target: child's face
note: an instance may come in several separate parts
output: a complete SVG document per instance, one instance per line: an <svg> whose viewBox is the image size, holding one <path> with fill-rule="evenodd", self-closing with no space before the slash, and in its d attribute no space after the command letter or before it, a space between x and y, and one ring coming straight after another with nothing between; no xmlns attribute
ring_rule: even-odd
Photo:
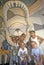
<svg viewBox="0 0 44 65"><path fill-rule="evenodd" d="M33 48L37 48L37 44L34 42L32 42L32 46Z"/></svg>
<svg viewBox="0 0 44 65"><path fill-rule="evenodd" d="M16 39L14 37L12 41L15 43L16 43Z"/></svg>
<svg viewBox="0 0 44 65"><path fill-rule="evenodd" d="M21 45L22 50L23 49L25 48L25 44L23 42Z"/></svg>
<svg viewBox="0 0 44 65"><path fill-rule="evenodd" d="M30 32L30 36L33 37L35 36L35 32L31 31L33 32Z"/></svg>
<svg viewBox="0 0 44 65"><path fill-rule="evenodd" d="M25 37L25 35L21 35L20 37L20 41L24 41Z"/></svg>

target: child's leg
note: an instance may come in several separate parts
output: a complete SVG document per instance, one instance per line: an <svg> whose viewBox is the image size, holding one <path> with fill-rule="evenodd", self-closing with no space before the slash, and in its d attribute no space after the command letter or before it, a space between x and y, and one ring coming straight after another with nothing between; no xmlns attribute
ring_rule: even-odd
<svg viewBox="0 0 44 65"><path fill-rule="evenodd" d="M10 61L9 65L13 65L13 56L11 52L10 57Z"/></svg>
<svg viewBox="0 0 44 65"><path fill-rule="evenodd" d="M15 56L16 65L18 65L18 56Z"/></svg>
<svg viewBox="0 0 44 65"><path fill-rule="evenodd" d="M13 65L16 65L16 59L14 54L13 57Z"/></svg>
<svg viewBox="0 0 44 65"><path fill-rule="evenodd" d="M31 60L30 63L30 65L35 65L34 60Z"/></svg>

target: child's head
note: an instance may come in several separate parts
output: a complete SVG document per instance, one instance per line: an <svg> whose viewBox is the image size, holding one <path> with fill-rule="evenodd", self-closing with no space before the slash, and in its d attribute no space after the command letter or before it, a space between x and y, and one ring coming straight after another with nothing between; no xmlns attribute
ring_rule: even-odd
<svg viewBox="0 0 44 65"><path fill-rule="evenodd" d="M13 36L12 40L15 44L16 42L16 38L14 37Z"/></svg>
<svg viewBox="0 0 44 65"><path fill-rule="evenodd" d="M29 31L31 37L34 37L35 35L35 31L33 30L31 31Z"/></svg>
<svg viewBox="0 0 44 65"><path fill-rule="evenodd" d="M24 40L26 36L27 35L23 34L20 36L20 40L21 42L24 41Z"/></svg>
<svg viewBox="0 0 44 65"><path fill-rule="evenodd" d="M37 48L37 43L34 41L32 41L31 44L33 48Z"/></svg>
<svg viewBox="0 0 44 65"><path fill-rule="evenodd" d="M20 46L23 50L25 47L25 43L23 42L22 41Z"/></svg>

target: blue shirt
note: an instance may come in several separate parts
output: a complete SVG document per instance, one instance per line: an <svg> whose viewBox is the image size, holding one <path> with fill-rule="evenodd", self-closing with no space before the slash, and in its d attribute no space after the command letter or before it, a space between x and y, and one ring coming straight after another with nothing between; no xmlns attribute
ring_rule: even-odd
<svg viewBox="0 0 44 65"><path fill-rule="evenodd" d="M32 51L31 55L36 57L33 59L35 60L39 60L40 59L40 55L43 55L43 51L41 47L36 47L38 48L33 48Z"/></svg>
<svg viewBox="0 0 44 65"><path fill-rule="evenodd" d="M8 50L8 43L6 39L3 41L3 43L4 49L7 50Z"/></svg>

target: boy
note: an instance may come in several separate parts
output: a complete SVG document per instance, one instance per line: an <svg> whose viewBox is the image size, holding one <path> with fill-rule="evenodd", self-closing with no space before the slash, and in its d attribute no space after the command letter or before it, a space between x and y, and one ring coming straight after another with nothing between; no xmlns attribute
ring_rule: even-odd
<svg viewBox="0 0 44 65"><path fill-rule="evenodd" d="M10 63L10 65L12 65L11 63L12 61L13 65L19 65L18 64L18 55L19 43L18 44L19 41L17 36L15 37L13 37L12 41L14 42L15 46L13 46L12 53L12 59Z"/></svg>
<svg viewBox="0 0 44 65"><path fill-rule="evenodd" d="M38 65L44 65L42 64L43 56L43 52L41 47L38 47L37 43L34 41L31 42L32 48L32 52L31 53L32 59L33 59L35 64Z"/></svg>
<svg viewBox="0 0 44 65"><path fill-rule="evenodd" d="M28 53L27 48L26 48L24 43L22 41L20 48L18 52L18 55L20 59L20 65L27 65L27 61Z"/></svg>
<svg viewBox="0 0 44 65"><path fill-rule="evenodd" d="M24 41L22 42L24 42L26 35L23 33L20 37L20 42Z"/></svg>
<svg viewBox="0 0 44 65"><path fill-rule="evenodd" d="M30 34L30 41L35 41L37 43L38 47L44 40L43 38L37 35L36 35L34 30L33 30L29 32Z"/></svg>
<svg viewBox="0 0 44 65"><path fill-rule="evenodd" d="M5 58L3 59L2 57L2 64L4 62L5 65L9 65L9 56L10 58L9 54L5 53L5 55L1 56ZM5 50L10 50L8 49L9 45L9 44L6 39L2 42L2 49Z"/></svg>

